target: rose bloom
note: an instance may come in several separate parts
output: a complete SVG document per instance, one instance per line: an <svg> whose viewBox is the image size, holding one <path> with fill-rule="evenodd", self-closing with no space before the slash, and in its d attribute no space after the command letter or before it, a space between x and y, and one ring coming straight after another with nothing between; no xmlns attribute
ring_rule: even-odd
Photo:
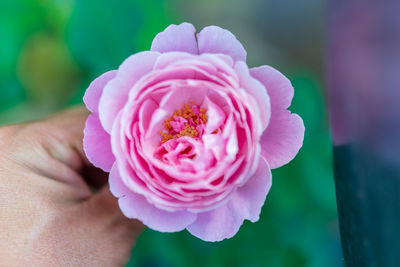
<svg viewBox="0 0 400 267"><path fill-rule="evenodd" d="M304 133L303 121L299 116L288 111L294 92L290 80L268 65L249 69L246 63L246 52L241 44L230 31L214 26L210 26L197 33L193 25L184 22L179 25L171 25L156 36L149 51L140 52L127 58L118 69L103 74L91 83L84 97L85 104L92 113L88 118L84 132L84 148L88 158L92 164L110 173L109 178L110 190L119 200L120 209L126 217L138 219L150 228L163 232L176 232L186 228L192 235L207 241L217 241L234 236L245 219L255 222L259 219L259 215L272 181L271 170L287 163L295 156L302 145Z"/></svg>

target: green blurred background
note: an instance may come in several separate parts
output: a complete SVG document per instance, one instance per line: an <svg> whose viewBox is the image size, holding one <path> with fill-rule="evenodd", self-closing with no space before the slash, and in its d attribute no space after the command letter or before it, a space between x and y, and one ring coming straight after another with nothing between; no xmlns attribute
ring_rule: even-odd
<svg viewBox="0 0 400 267"><path fill-rule="evenodd" d="M232 31L247 49L249 67L265 64L274 66L290 78L295 88L295 95L291 110L301 115L306 125L306 134L303 147L297 157L288 165L273 171L273 185L258 223L246 222L234 238L218 243L206 243L185 232L167 234L146 230L137 243L128 266L279 266L341 266L341 256L332 170L331 148L326 118L323 87L322 42L323 37L324 1L320 0L301 1L295 0L128 0L2 0L0 4L0 124L12 123L39 118L68 106L81 103L84 92L90 82L105 71L117 68L122 61L132 53L149 49L153 37L171 23L192 22L198 30L207 25L217 25Z"/></svg>

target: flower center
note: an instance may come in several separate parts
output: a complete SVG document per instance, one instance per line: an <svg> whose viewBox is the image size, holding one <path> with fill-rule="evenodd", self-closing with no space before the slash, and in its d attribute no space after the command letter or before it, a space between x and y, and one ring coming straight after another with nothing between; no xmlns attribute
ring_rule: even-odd
<svg viewBox="0 0 400 267"><path fill-rule="evenodd" d="M184 104L183 108L179 109L174 112L172 116L165 120L163 124L164 130L159 132L162 138L161 144L165 142L172 139L177 138L184 136L188 136L194 138L199 138L203 133L205 125L207 122L207 118L206 109L200 107L195 105L193 101L190 101L190 104Z"/></svg>

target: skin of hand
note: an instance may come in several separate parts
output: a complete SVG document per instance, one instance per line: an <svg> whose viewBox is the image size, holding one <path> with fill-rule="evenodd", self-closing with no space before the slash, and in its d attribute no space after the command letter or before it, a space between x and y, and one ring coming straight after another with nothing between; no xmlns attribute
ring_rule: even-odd
<svg viewBox="0 0 400 267"><path fill-rule="evenodd" d="M53 115L45 120L0 127L0 266L124 266L129 259L131 251L144 226L138 221L125 218L118 207L117 199L111 195L107 182L107 174L91 166L85 156L82 145L83 131L88 111L81 106Z"/></svg>

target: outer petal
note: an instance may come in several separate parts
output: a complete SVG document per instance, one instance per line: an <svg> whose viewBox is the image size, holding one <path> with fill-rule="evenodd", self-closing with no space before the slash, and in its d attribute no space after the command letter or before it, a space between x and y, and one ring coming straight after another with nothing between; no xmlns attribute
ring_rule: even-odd
<svg viewBox="0 0 400 267"><path fill-rule="evenodd" d="M297 114L292 114L286 109L289 107L294 94L294 89L290 82L283 74L269 66L262 66L250 69L250 74L262 83L266 88L271 100L271 119L267 129L264 132L261 138L262 154L265 157L272 168L277 168L287 163L293 159L301 147L303 142L304 134L304 125L302 120Z"/></svg>
<svg viewBox="0 0 400 267"><path fill-rule="evenodd" d="M119 205L121 210L126 217L139 220L145 224L148 228L162 232L172 232L181 231L196 220L197 216L196 214L185 211L170 212L159 209L152 205L141 195L130 191L123 183L118 170L117 166L114 166L110 175L110 189L113 194L119 198Z"/></svg>
<svg viewBox="0 0 400 267"><path fill-rule="evenodd" d="M250 75L248 67L245 63L240 61L235 64L235 70L239 76L240 82L240 86L244 89L251 95L254 97L256 102L257 102L260 113L262 124L262 130L265 130L269 122L271 113L271 108L270 99L265 87L262 83Z"/></svg>
<svg viewBox="0 0 400 267"><path fill-rule="evenodd" d="M197 220L187 228L190 233L199 238L206 241L220 241L226 238L233 237L237 232L245 219L248 219L254 222L258 220L261 209L271 185L271 175L270 170L266 161L261 159L256 172L243 187L239 188L234 194L231 200L226 204L214 210L198 214Z"/></svg>
<svg viewBox="0 0 400 267"><path fill-rule="evenodd" d="M201 32L197 34L198 45L199 53L219 53L228 55L232 57L236 61L246 61L246 57L247 53L242 45L230 31L221 28L217 26L209 26L204 28Z"/></svg>
<svg viewBox="0 0 400 267"><path fill-rule="evenodd" d="M210 242L220 241L224 239L233 237L237 232L245 219L237 213L236 208L232 202L229 202L224 205L211 211L207 212L199 213L196 221L192 224L187 227L187 230L193 235L205 241L212 241Z"/></svg>
<svg viewBox="0 0 400 267"><path fill-rule="evenodd" d="M158 52L144 51L131 56L122 63L115 78L107 84L100 99L99 108L99 114L100 120L105 130L109 133L111 132L112 125L117 115L127 101L129 92L134 84L142 77L153 69L154 63L160 54Z"/></svg>
<svg viewBox="0 0 400 267"><path fill-rule="evenodd" d="M268 164L265 159L261 157L258 164L256 171L253 175L247 182L244 186L240 187L235 193L231 201L235 202L237 207L241 207L242 215L244 218L254 222L258 221L261 210L266 198L272 184L272 175Z"/></svg>
<svg viewBox="0 0 400 267"><path fill-rule="evenodd" d="M123 182L119 175L118 166L116 162L115 162L111 169L109 176L109 182L110 190L113 195L118 198L131 194L131 192L126 186Z"/></svg>
<svg viewBox="0 0 400 267"><path fill-rule="evenodd" d="M119 199L119 205L121 210L126 217L139 220L145 224L148 227L154 230L162 232L175 232L180 231L184 229L196 220L197 215L186 211L170 212L159 209L148 203L144 197L138 194L132 192L130 195L127 195Z"/></svg>
<svg viewBox="0 0 400 267"><path fill-rule="evenodd" d="M86 155L88 159L94 166L98 167L107 172L109 172L112 166L115 161L115 158L111 150L111 138L109 134L105 132L100 122L97 114L93 113L88 117L84 131L83 147Z"/></svg>
<svg viewBox="0 0 400 267"><path fill-rule="evenodd" d="M294 94L294 90L292 85L290 81L281 73L275 69L269 66L259 66L261 67L251 68L250 70L250 74L259 81L265 86L270 97L272 109L287 109L290 105Z"/></svg>
<svg viewBox="0 0 400 267"><path fill-rule="evenodd" d="M291 161L297 154L303 143L305 127L302 119L296 114L292 114L287 110L273 113L270 123L261 137L260 141L262 148L261 154L265 157L272 168L277 168Z"/></svg>
<svg viewBox="0 0 400 267"><path fill-rule="evenodd" d="M103 91L104 88L107 83L116 76L117 71L116 70L112 70L103 74L97 78L92 82L91 83L85 93L83 100L86 105L87 109L94 113L98 113L98 107L101 95L102 95Z"/></svg>
<svg viewBox="0 0 400 267"><path fill-rule="evenodd" d="M193 54L198 54L197 44L195 36L195 32L196 30L192 24L185 22L178 25L171 25L167 27L164 31L156 35L152 43L151 47L151 51L167 52L174 51L180 51L187 52Z"/></svg>

